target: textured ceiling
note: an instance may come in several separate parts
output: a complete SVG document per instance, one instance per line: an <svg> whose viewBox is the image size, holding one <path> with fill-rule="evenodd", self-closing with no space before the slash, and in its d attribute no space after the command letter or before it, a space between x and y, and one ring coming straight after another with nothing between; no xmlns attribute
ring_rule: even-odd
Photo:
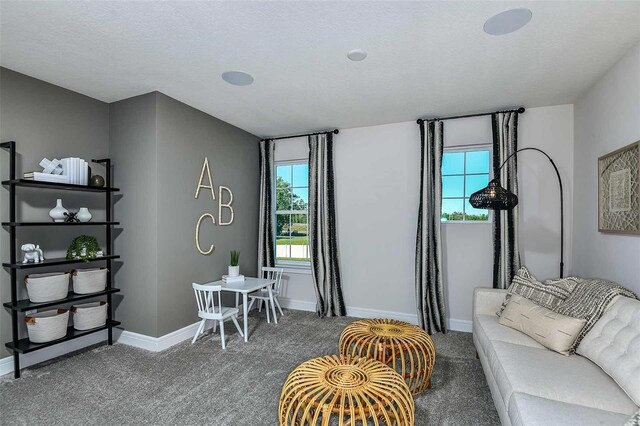
<svg viewBox="0 0 640 426"><path fill-rule="evenodd" d="M421 117L491 110L520 105L527 107L571 103L640 39L640 2L239 2L47 2L1 1L1 65L107 102L157 90L262 137L339 127L346 128L412 120ZM485 19L513 7L528 7L534 12L531 22L518 32L498 37L483 33ZM226 70L243 70L255 76L254 85L243 87L230 86L219 77ZM369 54L364 62L350 62L345 55L353 48L364 48Z"/></svg>

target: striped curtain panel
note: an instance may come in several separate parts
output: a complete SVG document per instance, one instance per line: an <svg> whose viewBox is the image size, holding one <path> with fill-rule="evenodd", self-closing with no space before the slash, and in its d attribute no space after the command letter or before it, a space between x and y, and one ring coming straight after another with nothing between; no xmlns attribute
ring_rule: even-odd
<svg viewBox="0 0 640 426"><path fill-rule="evenodd" d="M308 209L309 215L309 246L312 265L312 275L317 297L316 311L319 317L332 316L345 316L346 312L342 293L336 233L334 181L333 144L333 134L309 135L309 204Z"/></svg>
<svg viewBox="0 0 640 426"><path fill-rule="evenodd" d="M421 165L420 198L418 214L415 267L415 282L419 325L429 333L439 332L446 333L446 311L443 288L442 275L440 221L442 197L442 183L441 168L443 152L443 123L439 121L429 121L420 123L421 143Z"/></svg>
<svg viewBox="0 0 640 426"><path fill-rule="evenodd" d="M274 147L275 145L273 140L262 140L260 143L260 201L259 224L258 247L258 268L257 273L260 274L263 267L273 267L275 262L274 249L274 191L273 187L274 167Z"/></svg>
<svg viewBox="0 0 640 426"><path fill-rule="evenodd" d="M493 244L494 252L493 287L501 289L508 288L516 272L520 267L519 241L518 234L518 206L511 210L494 210L493 219ZM512 154L518 150L517 138L518 112L506 112L504 113L496 113L492 115L493 146L493 171L494 177L498 177L503 187L518 195L517 156L512 157L506 165L499 171L500 165Z"/></svg>

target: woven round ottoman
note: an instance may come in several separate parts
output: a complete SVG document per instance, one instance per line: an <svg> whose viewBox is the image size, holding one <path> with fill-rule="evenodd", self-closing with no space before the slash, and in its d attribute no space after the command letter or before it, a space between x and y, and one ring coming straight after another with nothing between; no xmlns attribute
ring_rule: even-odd
<svg viewBox="0 0 640 426"><path fill-rule="evenodd" d="M402 376L414 396L431 386L431 375L435 362L435 348L431 337L422 329L414 325L400 321L388 319L368 319L357 321L347 326L342 332L339 342L339 350L341 354L356 357L366 357L377 360L388 365Z"/></svg>
<svg viewBox="0 0 640 426"><path fill-rule="evenodd" d="M414 402L410 391L402 378L388 366L372 359L331 355L306 361L291 372L282 389L279 405L279 420L281 426L326 425L347 426L351 425L392 426L414 426Z"/></svg>

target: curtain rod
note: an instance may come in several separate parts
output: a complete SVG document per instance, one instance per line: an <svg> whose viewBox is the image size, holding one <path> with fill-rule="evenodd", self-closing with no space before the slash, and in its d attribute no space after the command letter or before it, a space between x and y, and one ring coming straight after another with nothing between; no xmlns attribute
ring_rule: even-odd
<svg viewBox="0 0 640 426"><path fill-rule="evenodd" d="M453 116L446 117L440 118L418 119L416 123L421 124L426 121L439 121L455 119L467 118L491 115L495 113L517 112L521 114L525 112L525 107L520 107L516 109L499 111L484 113L473 114Z"/></svg>
<svg viewBox="0 0 640 426"><path fill-rule="evenodd" d="M294 138L310 136L315 135L326 134L331 133L336 134L340 133L338 129L333 130L318 132L304 134L285 136L279 137L265 138L260 139L262 140L277 140Z"/></svg>

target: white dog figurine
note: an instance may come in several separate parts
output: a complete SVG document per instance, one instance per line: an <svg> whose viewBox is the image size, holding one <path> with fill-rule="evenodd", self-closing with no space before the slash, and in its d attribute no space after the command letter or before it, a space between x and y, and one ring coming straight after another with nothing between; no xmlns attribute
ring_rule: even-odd
<svg viewBox="0 0 640 426"><path fill-rule="evenodd" d="M42 262L44 259L43 253L39 246L40 245L29 244L25 244L20 247L23 253L23 264L31 262L38 263Z"/></svg>

